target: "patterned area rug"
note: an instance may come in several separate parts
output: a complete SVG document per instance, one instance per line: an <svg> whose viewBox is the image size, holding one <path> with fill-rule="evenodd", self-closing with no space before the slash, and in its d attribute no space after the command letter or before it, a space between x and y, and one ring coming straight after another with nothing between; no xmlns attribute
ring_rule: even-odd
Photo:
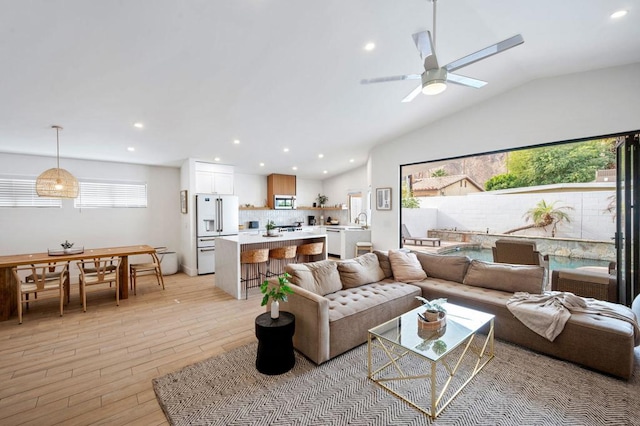
<svg viewBox="0 0 640 426"><path fill-rule="evenodd" d="M176 425L461 425L640 425L640 351L636 349L636 372L628 382L587 370L572 364L534 353L507 343L496 341L496 357L472 380L435 421L367 379L367 344L363 345L318 367L296 352L296 365L291 371L279 376L265 376L255 370L256 344L250 344L153 380L156 395L170 423Z"/></svg>

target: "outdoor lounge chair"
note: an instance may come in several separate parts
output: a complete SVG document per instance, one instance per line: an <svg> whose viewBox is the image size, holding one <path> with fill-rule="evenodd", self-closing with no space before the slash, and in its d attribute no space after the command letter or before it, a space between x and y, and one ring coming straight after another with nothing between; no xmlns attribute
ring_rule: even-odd
<svg viewBox="0 0 640 426"><path fill-rule="evenodd" d="M500 239L495 241L495 247L492 248L493 252L493 261L497 263L503 263L527 265L548 266L548 255L542 255L537 251L535 242L529 241L510 239Z"/></svg>
<svg viewBox="0 0 640 426"><path fill-rule="evenodd" d="M403 245L406 244L406 241L413 241L415 245L423 245L424 242L429 242L432 246L441 245L441 241L439 238L423 237L412 237L406 225L402 223L402 241Z"/></svg>

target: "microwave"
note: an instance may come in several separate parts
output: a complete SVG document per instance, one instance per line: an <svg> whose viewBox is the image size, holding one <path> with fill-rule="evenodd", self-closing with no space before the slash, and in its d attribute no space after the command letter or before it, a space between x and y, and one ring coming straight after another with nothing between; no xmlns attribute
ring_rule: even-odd
<svg viewBox="0 0 640 426"><path fill-rule="evenodd" d="M289 195L274 195L274 209L296 209L296 197Z"/></svg>

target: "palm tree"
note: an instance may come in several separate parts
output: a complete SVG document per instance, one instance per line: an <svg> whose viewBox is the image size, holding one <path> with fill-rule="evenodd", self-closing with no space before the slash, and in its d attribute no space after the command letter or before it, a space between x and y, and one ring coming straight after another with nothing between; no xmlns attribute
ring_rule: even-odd
<svg viewBox="0 0 640 426"><path fill-rule="evenodd" d="M554 207L557 201L549 204L546 203L544 199L537 203L535 207L528 210L524 216L526 221L531 220L533 223L504 232L507 234L511 234L522 230L534 228L542 228L546 230L546 226L552 226L551 231L551 236L554 237L556 233L558 224L564 221L570 222L570 216L562 210L574 210L569 206Z"/></svg>

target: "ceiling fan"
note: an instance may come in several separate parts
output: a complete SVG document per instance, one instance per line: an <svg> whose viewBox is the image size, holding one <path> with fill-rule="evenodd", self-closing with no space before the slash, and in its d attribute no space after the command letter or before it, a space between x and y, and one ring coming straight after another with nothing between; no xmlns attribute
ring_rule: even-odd
<svg viewBox="0 0 640 426"><path fill-rule="evenodd" d="M367 84L394 81L421 79L421 84L404 98L401 102L410 102L421 92L427 95L434 95L443 92L447 87L446 82L452 83L475 88L482 88L487 82L453 73L454 71L524 43L523 37L519 34L461 58L441 67L438 63L435 50L436 32L436 0L430 0L433 4L433 39L429 31L422 31L412 35L415 44L424 62L424 72L420 74L411 74L360 80L362 84Z"/></svg>

